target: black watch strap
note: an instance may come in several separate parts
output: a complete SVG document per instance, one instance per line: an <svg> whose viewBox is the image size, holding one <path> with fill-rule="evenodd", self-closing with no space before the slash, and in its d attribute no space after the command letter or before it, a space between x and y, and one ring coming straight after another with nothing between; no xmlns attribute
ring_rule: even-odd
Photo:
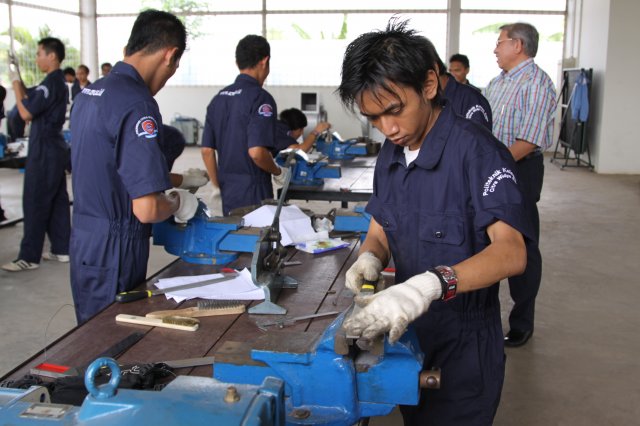
<svg viewBox="0 0 640 426"><path fill-rule="evenodd" d="M433 273L439 278L442 286L442 296L440 300L446 301L451 299L455 297L457 291L457 287L458 281L455 272L450 266L439 265L429 271Z"/></svg>

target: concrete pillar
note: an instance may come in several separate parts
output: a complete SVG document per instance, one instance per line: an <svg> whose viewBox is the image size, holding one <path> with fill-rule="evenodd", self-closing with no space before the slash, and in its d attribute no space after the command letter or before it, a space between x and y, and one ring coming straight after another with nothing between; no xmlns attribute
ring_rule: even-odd
<svg viewBox="0 0 640 426"><path fill-rule="evenodd" d="M96 0L80 0L80 17L81 39L81 62L89 67L91 72L90 73L89 80L94 81L100 78L100 72L98 60L98 43L97 30L96 7Z"/></svg>
<svg viewBox="0 0 640 426"><path fill-rule="evenodd" d="M448 3L447 26L447 37L446 52L438 52L440 55L444 63L448 66L448 59L451 55L459 52L460 26L461 0L449 0Z"/></svg>

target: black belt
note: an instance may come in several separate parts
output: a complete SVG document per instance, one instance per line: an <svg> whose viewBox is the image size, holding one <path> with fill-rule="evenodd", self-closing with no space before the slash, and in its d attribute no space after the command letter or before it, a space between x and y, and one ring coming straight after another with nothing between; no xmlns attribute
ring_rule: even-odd
<svg viewBox="0 0 640 426"><path fill-rule="evenodd" d="M520 160L518 161L523 161L532 159L537 157L543 155L543 152L539 150L535 150L524 157Z"/></svg>

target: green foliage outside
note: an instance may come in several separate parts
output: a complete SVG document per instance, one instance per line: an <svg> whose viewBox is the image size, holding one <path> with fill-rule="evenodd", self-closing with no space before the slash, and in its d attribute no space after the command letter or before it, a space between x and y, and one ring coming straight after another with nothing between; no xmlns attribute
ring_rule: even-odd
<svg viewBox="0 0 640 426"><path fill-rule="evenodd" d="M37 36L31 35L27 29L20 27L13 27L15 52L19 65L22 79L26 87L35 86L44 79L45 75L37 67L35 61L38 46L36 42L45 37L57 37L46 24L45 26L39 29ZM76 47L72 46L68 39L61 39L65 46L65 59L62 63L62 68L69 66L75 69L80 63L80 52ZM4 76L3 80L8 82L8 57L10 45L5 42L0 42L0 74ZM6 31L1 34L7 37L10 32Z"/></svg>
<svg viewBox="0 0 640 426"><path fill-rule="evenodd" d="M175 14L182 21L186 28L190 39L195 39L204 34L200 29L202 22L202 18L198 16L193 16L194 13L208 11L208 7L207 3L194 0L143 0L143 10L151 8L161 10Z"/></svg>

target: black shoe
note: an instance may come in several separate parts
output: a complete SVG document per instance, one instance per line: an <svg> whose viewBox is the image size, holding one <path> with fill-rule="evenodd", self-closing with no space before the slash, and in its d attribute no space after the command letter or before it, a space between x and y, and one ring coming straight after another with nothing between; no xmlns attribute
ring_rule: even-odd
<svg viewBox="0 0 640 426"><path fill-rule="evenodd" d="M531 337L534 331L530 330L524 331L515 329L511 329L504 338L504 343L505 347L518 347L524 345Z"/></svg>

